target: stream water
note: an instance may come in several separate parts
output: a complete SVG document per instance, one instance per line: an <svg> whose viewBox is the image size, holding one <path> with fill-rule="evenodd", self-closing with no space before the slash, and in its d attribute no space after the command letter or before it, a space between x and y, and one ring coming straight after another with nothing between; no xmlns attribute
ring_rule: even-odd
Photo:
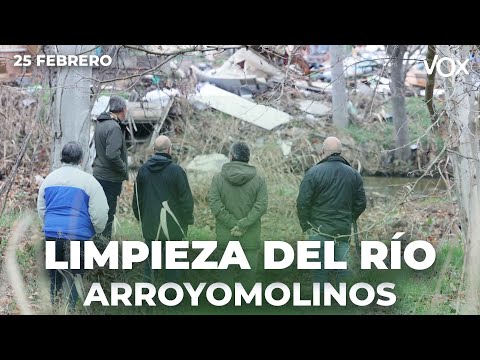
<svg viewBox="0 0 480 360"><path fill-rule="evenodd" d="M363 177L364 185L366 193L376 193L388 196L393 195L399 191L403 187L410 184L411 185L419 179L415 178L395 177L380 177L367 176ZM440 178L431 178L423 177L418 183L414 191L415 194L420 194L427 195L439 190L445 190L446 188L445 182Z"/></svg>

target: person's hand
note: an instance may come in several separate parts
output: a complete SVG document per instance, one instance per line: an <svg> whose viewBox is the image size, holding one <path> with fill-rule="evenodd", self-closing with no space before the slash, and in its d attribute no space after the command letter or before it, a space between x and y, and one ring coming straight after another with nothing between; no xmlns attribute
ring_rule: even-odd
<svg viewBox="0 0 480 360"><path fill-rule="evenodd" d="M237 227L238 225L239 229L244 229L248 226L245 226L245 222L248 220L245 218L242 219L237 222Z"/></svg>
<svg viewBox="0 0 480 360"><path fill-rule="evenodd" d="M239 237L243 235L243 233L239 227L237 226L235 226L235 227L231 229L231 235L237 237Z"/></svg>

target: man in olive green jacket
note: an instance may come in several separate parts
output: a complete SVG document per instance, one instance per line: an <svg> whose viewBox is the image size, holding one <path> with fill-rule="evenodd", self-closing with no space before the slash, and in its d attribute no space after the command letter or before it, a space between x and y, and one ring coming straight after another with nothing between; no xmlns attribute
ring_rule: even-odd
<svg viewBox="0 0 480 360"><path fill-rule="evenodd" d="M250 150L245 143L240 142L232 145L230 152L230 162L223 165L222 171L213 178L209 194L210 207L216 219L216 234L219 249L225 249L229 241L240 241L248 260L252 271L248 271L250 280L256 274L258 251L260 246L261 228L261 217L266 213L268 201L266 182L258 173L255 167L248 164L250 156Z"/></svg>
<svg viewBox="0 0 480 360"><path fill-rule="evenodd" d="M101 185L107 198L109 208L107 224L102 234L104 238L110 240L112 235L112 227L117 206L117 200L121 193L123 180L128 180L127 148L124 134L126 127L122 122L126 119L127 111L127 104L125 100L118 96L112 96L109 101L109 112L105 112L98 116L94 135L96 154L93 164L93 175Z"/></svg>

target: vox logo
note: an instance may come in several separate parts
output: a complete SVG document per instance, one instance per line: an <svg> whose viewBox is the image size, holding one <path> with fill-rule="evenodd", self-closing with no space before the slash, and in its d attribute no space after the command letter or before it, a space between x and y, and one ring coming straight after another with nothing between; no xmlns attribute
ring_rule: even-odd
<svg viewBox="0 0 480 360"><path fill-rule="evenodd" d="M466 68L467 62L468 64L469 59L466 59L463 63L458 60L453 59L448 57L443 57L438 60L438 55L435 55L431 66L429 67L427 62L428 61L424 60L424 64L428 75L431 75L435 67L438 74L443 77L450 77L459 74L462 70L465 74L469 74ZM442 67L442 63L446 63L446 67ZM445 69L449 70L446 74L444 71Z"/></svg>

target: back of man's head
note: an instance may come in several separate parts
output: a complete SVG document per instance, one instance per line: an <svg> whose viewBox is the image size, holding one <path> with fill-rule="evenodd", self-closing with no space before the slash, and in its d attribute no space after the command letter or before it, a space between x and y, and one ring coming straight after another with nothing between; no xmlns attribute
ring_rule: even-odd
<svg viewBox="0 0 480 360"><path fill-rule="evenodd" d="M341 154L342 150L342 145L339 139L335 137L327 137L323 143L323 152L325 157L329 156L335 153L340 154Z"/></svg>
<svg viewBox="0 0 480 360"><path fill-rule="evenodd" d="M109 111L113 113L118 113L122 111L127 108L126 100L121 97L117 96L112 96L109 101Z"/></svg>
<svg viewBox="0 0 480 360"><path fill-rule="evenodd" d="M154 146L154 151L157 152L164 151L162 152L167 152L167 150L172 146L171 141L168 137L164 135L160 135L155 139Z"/></svg>
<svg viewBox="0 0 480 360"><path fill-rule="evenodd" d="M230 149L230 154L232 162L233 161L240 161L248 163L249 162L250 154L250 150L247 144L243 142L237 142L232 145Z"/></svg>
<svg viewBox="0 0 480 360"><path fill-rule="evenodd" d="M78 142L73 141L66 143L62 149L61 156L61 162L67 164L76 165L80 164L83 158L83 154L82 145Z"/></svg>

